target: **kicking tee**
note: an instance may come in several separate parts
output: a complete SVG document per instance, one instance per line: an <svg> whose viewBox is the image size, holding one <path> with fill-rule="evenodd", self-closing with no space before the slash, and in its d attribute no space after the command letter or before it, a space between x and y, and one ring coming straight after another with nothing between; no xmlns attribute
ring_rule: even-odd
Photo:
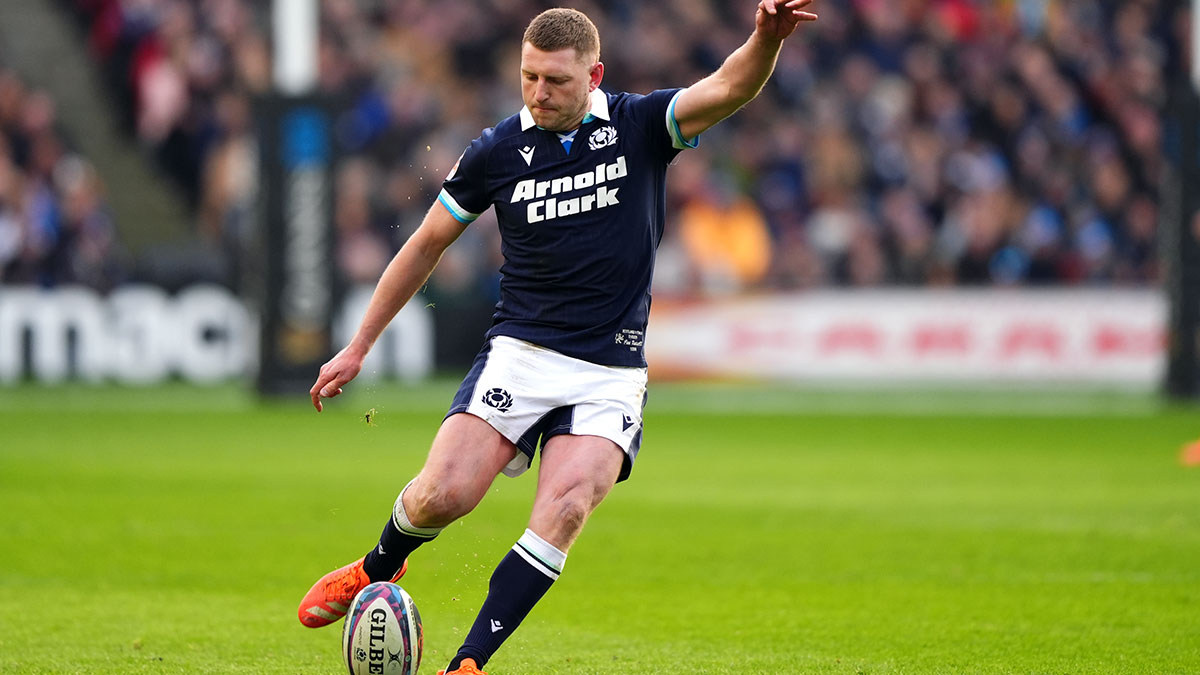
<svg viewBox="0 0 1200 675"><path fill-rule="evenodd" d="M527 108L501 122L471 142L444 183L438 200L460 223L470 223L492 205L497 211L503 257L500 299L487 337L503 335L521 339L594 364L645 367L644 344L655 252L663 233L665 214L665 174L668 165L683 148L696 146L696 139L683 139L674 116L674 106L681 89L660 90L647 94L607 94L599 89L592 91L590 111L571 137L537 127Z"/></svg>

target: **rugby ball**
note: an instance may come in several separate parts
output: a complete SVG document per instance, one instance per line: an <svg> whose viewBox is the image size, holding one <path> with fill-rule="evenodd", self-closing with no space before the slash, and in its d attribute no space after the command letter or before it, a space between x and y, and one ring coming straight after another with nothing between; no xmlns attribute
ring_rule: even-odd
<svg viewBox="0 0 1200 675"><path fill-rule="evenodd" d="M423 633L421 620L414 602L407 592L398 585L388 582L374 582L362 589L354 598L346 615L342 639L344 660L351 675L415 675L419 667L423 649Z"/></svg>

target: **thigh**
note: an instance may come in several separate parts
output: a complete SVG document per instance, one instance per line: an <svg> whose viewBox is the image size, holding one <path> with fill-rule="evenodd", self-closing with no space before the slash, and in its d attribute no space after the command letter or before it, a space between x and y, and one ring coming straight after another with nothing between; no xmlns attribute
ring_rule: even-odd
<svg viewBox="0 0 1200 675"><path fill-rule="evenodd" d="M507 475L516 476L528 469L535 454L539 430L550 412L562 405L561 394L562 385L556 368L563 357L543 348L507 337L497 337L488 341L481 350L455 396L448 415L467 413L484 421L515 446L521 453L504 469Z"/></svg>
<svg viewBox="0 0 1200 675"><path fill-rule="evenodd" d="M625 458L622 448L609 439L597 436L563 434L549 439L543 448L539 469L537 493L530 521L530 529L564 552L572 545L587 518L609 493L616 482Z"/></svg>
<svg viewBox="0 0 1200 675"><path fill-rule="evenodd" d="M424 466L416 480L422 491L449 492L474 505L484 496L495 478L517 453L516 447L485 421L471 414L462 413L451 415L445 419L435 438Z"/></svg>

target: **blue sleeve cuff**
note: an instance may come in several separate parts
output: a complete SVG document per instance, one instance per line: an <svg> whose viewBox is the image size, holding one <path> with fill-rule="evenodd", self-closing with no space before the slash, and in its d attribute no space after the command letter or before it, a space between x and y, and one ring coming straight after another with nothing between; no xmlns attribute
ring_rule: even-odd
<svg viewBox="0 0 1200 675"><path fill-rule="evenodd" d="M479 217L480 213L473 213L465 209L443 188L439 194L437 199L457 221L463 224L469 224Z"/></svg>
<svg viewBox="0 0 1200 675"><path fill-rule="evenodd" d="M699 142L699 135L690 139L684 138L674 114L676 103L679 97L687 89L680 89L672 98L668 106L666 114L666 122L668 130L672 140L673 147L680 150L697 147Z"/></svg>

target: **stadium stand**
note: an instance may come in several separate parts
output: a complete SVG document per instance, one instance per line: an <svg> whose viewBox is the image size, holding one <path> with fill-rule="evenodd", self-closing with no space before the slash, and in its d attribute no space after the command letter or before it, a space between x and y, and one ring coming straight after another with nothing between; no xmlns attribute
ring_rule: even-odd
<svg viewBox="0 0 1200 675"><path fill-rule="evenodd" d="M44 286L74 283L109 291L128 277L128 257L118 240L116 228L104 197L104 187L94 166L76 152L58 123L55 103L46 92L32 89L12 71L0 65L0 282Z"/></svg>
<svg viewBox="0 0 1200 675"><path fill-rule="evenodd" d="M678 160L655 292L681 294L839 286L1155 284L1160 276L1156 244L1163 132L1160 112L1168 78L1181 69L1182 7L1159 0L1058 2L1033 0L996 3L971 0L856 0L820 5L821 20L788 45L766 93ZM435 3L418 0L326 0L322 5L320 88L349 102L337 128L346 160L339 173L336 212L344 272L350 280L369 282L422 217L457 153L480 130L518 109L516 37L529 16L552 3L530 0ZM270 87L265 4L238 0L60 0L83 23L125 117L127 127L187 192L202 232L213 241L234 241L253 210L255 166L249 120L252 100ZM730 3L666 0L655 3L575 3L595 19L605 40L606 87L636 91L687 83L707 73L750 29L745 13ZM455 247L433 282L446 293L490 292L497 240L485 218L467 232L468 245ZM710 226L736 208L734 233Z"/></svg>

